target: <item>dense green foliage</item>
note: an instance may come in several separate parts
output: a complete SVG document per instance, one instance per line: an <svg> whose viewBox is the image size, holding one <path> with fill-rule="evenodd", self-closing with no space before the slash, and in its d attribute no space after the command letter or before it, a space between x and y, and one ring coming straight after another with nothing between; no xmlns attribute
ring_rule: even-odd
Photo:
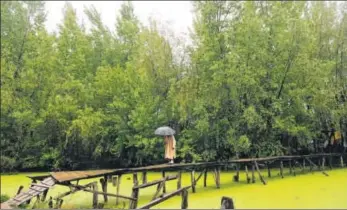
<svg viewBox="0 0 347 210"><path fill-rule="evenodd" d="M163 158L163 140L153 135L155 128L166 124L177 130L178 156L183 161L217 160L243 156L262 156L299 153L298 149L314 153L311 141L322 143L326 138L320 131L333 126L347 136L347 4L330 2L231 2L219 1L193 2L195 19L191 46L183 46L182 40L165 32L154 19L148 27L143 26L137 18L131 3L124 2L116 21L116 31L111 31L102 23L100 14L94 7L84 9L91 26L90 30L79 24L74 10L68 2L64 9L64 18L59 27L58 33L48 33L45 28L44 2L1 1L1 154L2 170L37 168L59 169L98 166L129 166L159 163Z"/></svg>

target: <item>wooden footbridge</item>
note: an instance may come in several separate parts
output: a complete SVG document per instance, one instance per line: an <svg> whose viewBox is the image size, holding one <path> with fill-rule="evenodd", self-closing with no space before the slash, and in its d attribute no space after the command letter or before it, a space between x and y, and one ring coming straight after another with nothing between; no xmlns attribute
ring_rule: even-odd
<svg viewBox="0 0 347 210"><path fill-rule="evenodd" d="M332 169L334 163L338 162L340 167L344 167L344 159L346 159L346 154L327 153L329 154L317 154L298 156L279 156L262 158L238 159L225 162L212 162L190 163L168 164L156 165L134 168L128 168L101 170L52 172L48 175L44 176L30 176L33 182L27 191L22 192L24 186L20 186L16 196L1 204L1 208L15 208L24 203L28 204L36 197L36 203L45 201L49 189L53 188L54 185L61 185L69 187L70 190L53 198L49 197L48 208L61 208L63 201L63 197L70 195L79 191L89 192L93 194L92 208L103 208L103 204L108 202L108 197L116 197L116 204L118 204L120 198L129 200L129 209L148 209L176 195L181 195L182 199L181 208L185 210L188 206L188 189L192 187L192 193L196 193L196 184L204 175L204 187L208 186L206 180L207 179L208 171L212 171L216 187L220 189L220 174L221 168L232 165L236 167L236 173L233 178L237 183L239 180L239 173L242 168L245 170L247 183L255 182L255 174L257 173L259 178L265 186L267 183L259 168L267 168L268 173L268 177L271 177L271 168L279 167L279 174L283 179L284 162L289 168L289 173L295 176L297 167L303 172L317 170L328 176L325 170L326 166ZM140 189L156 185L157 189L151 201L144 206L138 207L139 193ZM133 174L133 186L131 195L120 195L121 176L125 174ZM162 179L147 182L147 171L162 171ZM191 184L188 186L182 186L181 181L181 176L183 171L190 171L191 177ZM172 180L177 180L177 189L172 192L166 192L166 188L165 183ZM101 190L98 190L98 182L94 181L84 185L79 185L80 180L93 178L100 178ZM108 183L113 183L116 187L116 192L110 193L107 189ZM177 171L177 175L165 175L166 171ZM104 203L98 203L98 195L103 195ZM138 178L138 173L142 173L142 180L140 185ZM196 172L200 174L195 175Z"/></svg>

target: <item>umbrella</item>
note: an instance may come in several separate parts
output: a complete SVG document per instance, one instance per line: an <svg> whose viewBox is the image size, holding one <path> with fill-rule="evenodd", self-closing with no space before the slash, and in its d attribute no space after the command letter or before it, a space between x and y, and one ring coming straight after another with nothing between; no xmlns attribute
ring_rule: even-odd
<svg viewBox="0 0 347 210"><path fill-rule="evenodd" d="M174 130L171 128L167 126L162 126L164 127L160 127L155 130L155 134L158 135L163 136L167 136L174 135L175 134L175 130Z"/></svg>

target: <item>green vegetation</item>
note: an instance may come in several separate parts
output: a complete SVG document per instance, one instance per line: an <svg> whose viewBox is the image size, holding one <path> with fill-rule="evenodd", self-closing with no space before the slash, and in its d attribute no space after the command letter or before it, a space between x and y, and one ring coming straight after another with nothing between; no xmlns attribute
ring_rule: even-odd
<svg viewBox="0 0 347 210"><path fill-rule="evenodd" d="M346 198L347 172L346 168L337 170L327 171L330 175L328 178L318 171L313 174L307 173L295 177L286 173L284 180L277 176L277 170L272 171L273 178L266 178L269 183L265 186L257 179L256 184L246 184L245 178L245 174L241 173L240 183L236 183L231 180L234 173L228 172L222 172L221 177L221 189L216 189L211 172L208 176L208 187L204 189L202 179L197 183L197 193L194 194L189 191L189 208L193 209L220 208L220 200L222 196L229 196L233 198L237 209L254 209L265 208L282 209L295 208L326 209L343 209L347 208ZM14 195L20 185L24 185L26 190L32 180L25 177L27 174L1 176L1 192L10 195ZM62 208L68 209L85 208L91 208L92 204L92 193L79 192L64 198L64 202ZM140 191L140 195L139 206L147 203L152 197L157 187L154 186ZM131 177L131 174L123 176L120 194L131 195L132 179L126 179ZM156 206L156 208L180 208L181 197L177 196L176 198L172 198ZM67 187L56 186L48 194L48 198L69 190ZM190 183L190 174L184 173L182 181L183 186L188 186ZM175 190L176 185L176 181L171 181L167 183L167 192ZM159 173L148 173L148 181L155 180L162 175ZM112 207L115 208L115 198L109 198L109 203L104 208ZM110 182L108 188L108 192L117 192ZM47 203L41 204L43 209L48 207ZM103 197L99 195L99 201L103 203ZM91 180L84 180L79 183L86 183ZM123 208L123 200L118 207ZM266 177L267 172L265 170L262 174Z"/></svg>
<svg viewBox="0 0 347 210"><path fill-rule="evenodd" d="M10 197L6 195L1 194L0 197L0 203L4 202L8 200L9 200Z"/></svg>
<svg viewBox="0 0 347 210"><path fill-rule="evenodd" d="M153 131L159 126L168 125L177 130L178 158L183 161L211 161L246 156L262 156L319 152L319 145L328 137L321 134L321 130L330 129L331 123L346 136L347 126L346 89L347 77L347 3L325 2L251 2L231 2L219 1L193 2L195 18L191 44L187 46L167 28L153 19L149 26L143 26L134 13L132 4L128 1L123 4L117 18L116 31L111 31L102 23L99 12L94 7L84 8L91 26L89 31L80 23L70 3L65 3L64 18L59 27L58 33L48 33L44 26L45 19L44 2L1 1L1 171L10 171L25 169L45 170L102 167L124 167L159 163L163 158L163 140L154 136Z"/></svg>

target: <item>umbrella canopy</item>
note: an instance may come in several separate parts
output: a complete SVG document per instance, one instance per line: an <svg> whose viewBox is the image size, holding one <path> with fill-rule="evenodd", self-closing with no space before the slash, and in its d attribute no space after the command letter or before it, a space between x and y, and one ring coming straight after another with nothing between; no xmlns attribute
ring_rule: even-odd
<svg viewBox="0 0 347 210"><path fill-rule="evenodd" d="M175 134L175 130L174 130L171 128L167 126L162 126L164 127L160 127L155 130L155 134L158 135L163 136L167 136L174 135Z"/></svg>

